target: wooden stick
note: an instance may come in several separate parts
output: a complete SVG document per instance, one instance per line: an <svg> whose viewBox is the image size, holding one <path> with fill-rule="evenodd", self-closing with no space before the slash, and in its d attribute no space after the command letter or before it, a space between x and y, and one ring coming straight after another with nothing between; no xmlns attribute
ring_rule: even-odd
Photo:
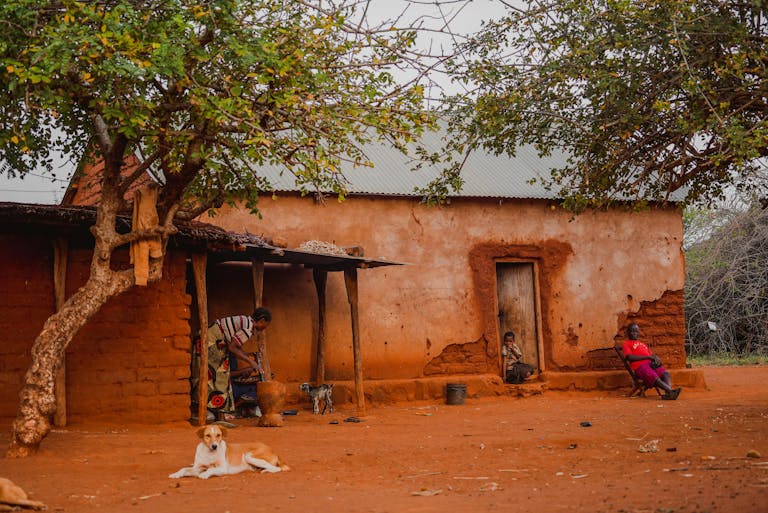
<svg viewBox="0 0 768 513"><path fill-rule="evenodd" d="M345 283L351 312L353 344L354 372L357 407L357 416L365 416L365 404L361 348L359 328L358 291L357 269L353 267L344 270Z"/></svg>
<svg viewBox="0 0 768 513"><path fill-rule="evenodd" d="M198 426L202 426L206 424L208 386L208 354L207 337L208 319L207 296L206 278L207 254L203 253L196 253L192 255L192 263L196 289L200 330L200 357L198 391Z"/></svg>
<svg viewBox="0 0 768 513"><path fill-rule="evenodd" d="M318 326L316 352L316 362L315 383L319 385L325 383L325 334L326 312L326 294L327 272L316 268L312 271L318 299Z"/></svg>
<svg viewBox="0 0 768 513"><path fill-rule="evenodd" d="M254 258L251 259L252 267L252 272L254 292L254 307L257 308L263 306L263 291L264 269L264 261ZM272 377L271 366L269 360L267 349L266 337L264 331L258 331L256 334L256 343L258 352L261 354L261 362L265 381L271 381Z"/></svg>
<svg viewBox="0 0 768 513"><path fill-rule="evenodd" d="M252 270L252 275L254 295L254 309L263 306L263 289L264 267L264 261L256 258L251 258Z"/></svg>
<svg viewBox="0 0 768 513"><path fill-rule="evenodd" d="M59 237L53 241L54 258L53 267L54 295L55 295L55 308L58 312L62 307L66 299L66 282L68 258L68 243L66 239ZM62 352L58 371L55 378L54 390L56 409L53 418L54 425L61 427L67 425L66 379L66 351Z"/></svg>

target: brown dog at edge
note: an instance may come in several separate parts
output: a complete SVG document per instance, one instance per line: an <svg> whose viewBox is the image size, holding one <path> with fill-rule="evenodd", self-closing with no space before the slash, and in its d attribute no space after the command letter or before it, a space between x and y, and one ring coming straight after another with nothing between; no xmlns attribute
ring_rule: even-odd
<svg viewBox="0 0 768 513"><path fill-rule="evenodd" d="M23 489L8 479L0 477L0 511L13 511L20 507L24 507L41 510L47 509L47 506L41 502L30 500Z"/></svg>

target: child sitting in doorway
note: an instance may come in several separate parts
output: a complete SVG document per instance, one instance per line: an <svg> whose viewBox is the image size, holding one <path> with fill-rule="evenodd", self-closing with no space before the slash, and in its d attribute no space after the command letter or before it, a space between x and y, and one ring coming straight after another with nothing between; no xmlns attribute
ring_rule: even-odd
<svg viewBox="0 0 768 513"><path fill-rule="evenodd" d="M501 351L502 357L502 367L505 373L505 382L512 384L521 384L534 373L534 367L521 361L523 356L522 352L515 342L515 334L511 331L507 331L504 335Z"/></svg>

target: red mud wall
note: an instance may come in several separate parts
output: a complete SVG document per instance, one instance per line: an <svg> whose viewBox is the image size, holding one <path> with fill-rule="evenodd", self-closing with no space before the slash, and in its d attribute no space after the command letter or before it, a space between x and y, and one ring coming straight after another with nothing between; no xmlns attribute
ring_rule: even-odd
<svg viewBox="0 0 768 513"><path fill-rule="evenodd" d="M655 301L641 302L640 309L625 316L621 316L614 341L614 346L621 346L626 337L626 330L630 323L637 323L641 329L640 340L648 344L652 351L660 356L666 366L670 368L684 368L686 361L685 344L685 324L679 321L684 315L684 291L668 291ZM588 368L593 370L619 369L623 367L615 353L610 347L591 350L588 354Z"/></svg>
<svg viewBox="0 0 768 513"><path fill-rule="evenodd" d="M111 300L81 330L66 349L66 367L68 415L72 422L83 416L122 415L136 417L175 420L188 417L189 313L190 298L185 292L185 259L183 254L171 254L166 263L163 281L144 288L137 287ZM18 406L18 396L29 361L30 349L44 322L54 309L52 277L52 251L48 238L10 235L0 235L4 250L0 253L0 326L4 335L0 348L0 416L14 416ZM67 294L71 293L88 278L91 251L74 249L69 252Z"/></svg>
<svg viewBox="0 0 768 513"><path fill-rule="evenodd" d="M20 237L14 234L0 233L0 323L0 399L0 417L15 416L19 403L19 395L23 382L23 377L30 363L30 349L44 322L53 311L55 302L53 290L52 265L52 246L47 238L30 236Z"/></svg>
<svg viewBox="0 0 768 513"><path fill-rule="evenodd" d="M189 417L189 335L190 297L186 292L186 276L185 255L171 252L166 261L163 280L145 287L136 287L110 300L81 330L67 348L67 393L69 412L72 416L103 414L122 414L144 419L175 420ZM69 294L87 278L90 261L90 251L71 252L67 289Z"/></svg>
<svg viewBox="0 0 768 513"><path fill-rule="evenodd" d="M484 337L472 343L458 344L452 344L446 347L439 355L428 362L424 369L424 376L460 374L479 374L486 373L495 367L497 351L496 344L489 343Z"/></svg>
<svg viewBox="0 0 768 513"><path fill-rule="evenodd" d="M104 162L100 161L92 165L86 165L79 173L78 177L71 182L70 190L64 200L64 204L94 206L99 203L101 196L101 178L104 168ZM152 180L146 172L132 183L128 190L124 193L124 198L130 202L132 199L134 190L142 186L152 182ZM134 155L130 155L125 158L125 164L123 168L123 173L133 169L138 165L138 158Z"/></svg>
<svg viewBox="0 0 768 513"><path fill-rule="evenodd" d="M670 309L670 298L681 298L684 281L681 211L664 207L643 212L613 211L587 212L575 217L551 202L531 200L453 199L449 206L427 207L414 198L349 197L342 203L328 199L324 205L288 194L260 200L261 220L243 210L225 208L211 221L227 229L284 238L291 249L308 240L323 240L340 246L361 245L366 257L405 262L409 265L359 270L360 324L365 379L405 379L454 374L500 373L496 263L522 260L534 263L538 279L541 360L546 371L591 370L593 351L610 346L631 314L637 317L645 336L658 337L657 333L681 333L685 326L681 309ZM304 381L312 377L317 302L311 272L296 265L266 269L264 300L276 316L267 333L273 370L279 380ZM328 278L326 375L330 381L349 379L353 375L349 307L341 273L332 273ZM248 272L218 275L221 291L211 293L209 304L229 305L230 311L251 306L252 294ZM667 338L658 342L669 345L670 367L684 366L683 339ZM653 304L666 314L656 316Z"/></svg>
<svg viewBox="0 0 768 513"><path fill-rule="evenodd" d="M654 352L659 355L666 366L672 368L685 366L686 361L685 346L685 324L678 321L684 317L684 291L669 291L656 301L641 302L640 310L636 313L629 314L627 319L620 328L620 335L616 340L624 341L626 328L631 323L637 323L640 328L640 339L649 345Z"/></svg>

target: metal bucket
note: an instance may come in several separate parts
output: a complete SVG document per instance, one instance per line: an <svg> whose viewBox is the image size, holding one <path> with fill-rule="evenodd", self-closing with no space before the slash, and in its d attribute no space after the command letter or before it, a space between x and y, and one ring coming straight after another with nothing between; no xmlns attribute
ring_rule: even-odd
<svg viewBox="0 0 768 513"><path fill-rule="evenodd" d="M451 405L459 405L463 404L466 396L466 384L462 383L448 383L446 386L446 404Z"/></svg>

